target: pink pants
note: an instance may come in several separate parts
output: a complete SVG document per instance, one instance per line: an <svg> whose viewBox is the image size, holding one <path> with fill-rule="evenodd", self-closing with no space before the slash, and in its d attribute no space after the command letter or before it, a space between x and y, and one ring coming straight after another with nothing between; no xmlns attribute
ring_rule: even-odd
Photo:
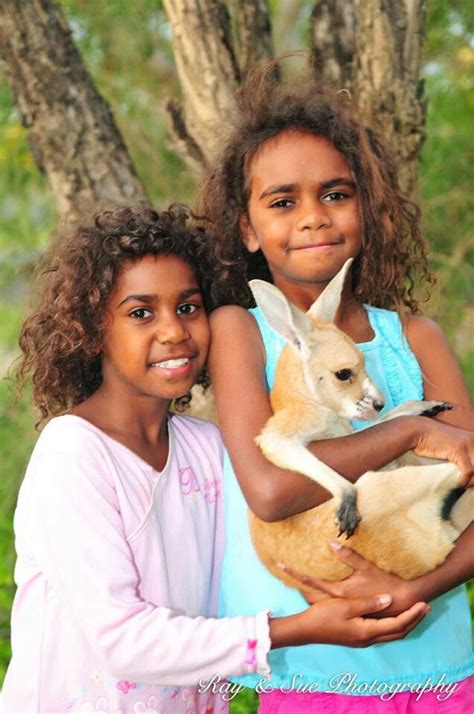
<svg viewBox="0 0 474 714"><path fill-rule="evenodd" d="M260 695L260 705L257 714L398 714L474 714L474 677L458 682L452 694L444 699L445 694L438 692L426 692L421 695L409 692L401 692L384 701L378 696L357 696L329 693L310 693L282 692L277 689Z"/></svg>

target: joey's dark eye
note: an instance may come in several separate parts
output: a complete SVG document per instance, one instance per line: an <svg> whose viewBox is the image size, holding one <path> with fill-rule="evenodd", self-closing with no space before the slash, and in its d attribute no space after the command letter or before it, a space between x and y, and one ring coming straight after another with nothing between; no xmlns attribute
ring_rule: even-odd
<svg viewBox="0 0 474 714"><path fill-rule="evenodd" d="M352 375L352 371L349 369L343 369L336 372L335 375L337 379L343 381L347 381Z"/></svg>

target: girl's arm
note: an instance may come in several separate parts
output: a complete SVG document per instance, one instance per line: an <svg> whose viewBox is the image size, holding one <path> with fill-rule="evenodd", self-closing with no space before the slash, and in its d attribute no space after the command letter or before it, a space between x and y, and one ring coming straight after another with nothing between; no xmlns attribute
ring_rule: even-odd
<svg viewBox="0 0 474 714"><path fill-rule="evenodd" d="M471 524L459 538L454 548L444 562L433 571L410 581L402 579L379 568L349 548L342 546L337 541L331 544L335 554L353 569L353 573L343 580L335 582L314 579L307 575L294 571L289 564L284 564L284 570L290 575L301 582L302 593L310 603L314 601L312 595L305 592L309 588L318 588L332 598L367 597L376 592L385 591L390 593L392 597L391 605L378 615L382 617L397 615L421 600L427 602L462 584L474 576L474 524Z"/></svg>
<svg viewBox="0 0 474 714"><path fill-rule="evenodd" d="M269 672L266 656L269 648L320 642L343 644L358 647L404 637L426 614L429 606L419 602L407 612L384 621L367 620L361 616L384 610L392 602L389 595L347 600L332 599L289 617L271 619L263 612L256 616L224 618L189 617L170 606L155 605L141 596L141 584L125 532L116 494L109 455L97 445L89 441L78 445L74 451L58 448L36 459L35 472L30 474L23 487L16 519L17 536L28 539L33 553L54 596L60 600L106 666L108 672L120 679L130 679L152 684L192 686L217 674L223 677L254 672L264 675Z"/></svg>
<svg viewBox="0 0 474 714"><path fill-rule="evenodd" d="M474 406L470 400L468 389L456 358L442 330L435 322L424 316L415 315L408 318L406 326L406 335L411 348L419 362L423 377L424 397L428 400L444 400L449 401L456 405L455 409L438 415L439 420L456 427L474 432Z"/></svg>
<svg viewBox="0 0 474 714"><path fill-rule="evenodd" d="M272 413L265 378L265 353L259 330L253 316L244 309L234 306L225 306L214 311L210 316L212 339L209 366L213 384L220 427L243 493L251 509L263 520L278 520L318 505L330 497L329 493L305 476L278 468L266 460L253 441ZM354 482L364 472L380 468L411 448L422 454L455 461L467 475L474 470L474 436L424 417L401 417L348 436L313 443L310 448L317 457Z"/></svg>

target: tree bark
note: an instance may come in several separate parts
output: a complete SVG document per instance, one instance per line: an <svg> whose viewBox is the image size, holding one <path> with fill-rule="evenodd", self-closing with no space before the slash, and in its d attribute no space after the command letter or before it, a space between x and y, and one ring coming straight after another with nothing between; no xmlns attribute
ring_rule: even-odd
<svg viewBox="0 0 474 714"><path fill-rule="evenodd" d="M273 54L271 27L267 0L232 0L234 8L234 18L236 42L236 52L241 78L245 77L249 69L271 59Z"/></svg>
<svg viewBox="0 0 474 714"><path fill-rule="evenodd" d="M369 124L383 136L394 154L399 166L401 186L409 193L415 188L420 152L425 136L426 103L423 97L423 83L420 77L421 55L425 14L425 0L319 0L315 6L312 17L313 57L316 68L326 80L350 91Z"/></svg>
<svg viewBox="0 0 474 714"><path fill-rule="evenodd" d="M105 200L124 201L146 199L145 191L135 173L132 163L108 105L95 88L74 44L67 23L58 8L49 0L3 0L0 4L0 65L13 91L15 102L20 112L23 125L29 129L29 141L32 153L38 166L47 176L60 214L73 211L79 200L94 204Z"/></svg>
<svg viewBox="0 0 474 714"><path fill-rule="evenodd" d="M204 169L211 163L217 149L222 131L222 126L231 121L235 108L235 92L243 75L251 64L271 56L271 44L270 21L265 0L244 1L240 3L234 3L233 26L228 4L219 0L163 0L164 8L172 26L174 56L182 90L182 105L175 100L168 101L167 111L170 117L174 146L193 169Z"/></svg>
<svg viewBox="0 0 474 714"><path fill-rule="evenodd" d="M311 17L312 41L312 63L317 76L334 85L352 92L353 66L355 47L355 26L354 9L352 0L319 0L314 6Z"/></svg>

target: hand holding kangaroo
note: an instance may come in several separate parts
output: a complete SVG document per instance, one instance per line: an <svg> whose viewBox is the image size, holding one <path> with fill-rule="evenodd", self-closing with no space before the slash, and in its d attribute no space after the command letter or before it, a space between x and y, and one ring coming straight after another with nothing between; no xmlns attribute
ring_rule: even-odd
<svg viewBox="0 0 474 714"><path fill-rule="evenodd" d="M312 441L351 433L350 419L364 420L374 418L384 405L382 396L366 374L362 355L352 340L333 324L345 279L352 260L349 259L305 315L291 304L276 287L263 281L251 281L250 285L257 303L270 325L287 343L278 361L274 386L270 395L273 414L256 440L265 457L278 466L302 473L328 490L334 497L320 506L278 522L266 523L249 512L251 534L259 557L272 573L294 588L302 585L279 568L277 563L287 563L297 572L328 580L340 580L349 574L350 568L329 552L326 544L344 533L351 539L348 545L380 568L408 580L432 570L446 558L458 536L473 520L474 490L459 488L463 482L459 469L451 463L439 463L408 453L379 472L367 472L354 485L314 456L305 446ZM404 415L432 416L453 406L445 402L409 402L389 412L380 421Z"/></svg>

